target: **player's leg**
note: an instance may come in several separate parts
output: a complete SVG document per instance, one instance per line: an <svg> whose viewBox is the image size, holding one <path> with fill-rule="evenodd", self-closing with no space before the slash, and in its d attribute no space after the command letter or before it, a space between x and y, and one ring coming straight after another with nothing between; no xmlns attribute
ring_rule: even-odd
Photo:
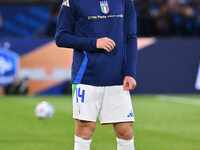
<svg viewBox="0 0 200 150"><path fill-rule="evenodd" d="M113 124L116 133L118 145L118 150L134 150L134 146L133 131L132 127L135 120L134 114L133 111L131 98L129 92L123 90L123 86L112 86L110 87L106 87L105 91L104 96L103 104L99 115L100 120L102 124Z"/></svg>
<svg viewBox="0 0 200 150"><path fill-rule="evenodd" d="M133 128L132 129L133 125L133 122L124 122L120 123L115 123L113 124L115 131L117 139L117 150L134 150L134 143Z"/></svg>
<svg viewBox="0 0 200 150"><path fill-rule="evenodd" d="M76 118L75 125L75 143L74 150L90 150L90 145L93 133L95 129L95 122L84 121L78 120Z"/></svg>
<svg viewBox="0 0 200 150"><path fill-rule="evenodd" d="M133 126L133 122L124 122L120 123L115 123L113 124L115 132L117 137L121 139L128 140L133 138L133 128L132 130Z"/></svg>
<svg viewBox="0 0 200 150"><path fill-rule="evenodd" d="M74 150L90 150L90 146L92 135L95 129L95 125L96 119L98 115L99 111L101 107L102 96L103 94L103 89L99 87L92 86L80 84L76 84L78 85L73 85L73 118L76 119L75 124L75 145Z"/></svg>
<svg viewBox="0 0 200 150"><path fill-rule="evenodd" d="M78 120L76 118L75 125L75 135L81 138L86 139L91 139L92 136L95 129L95 122L84 121Z"/></svg>

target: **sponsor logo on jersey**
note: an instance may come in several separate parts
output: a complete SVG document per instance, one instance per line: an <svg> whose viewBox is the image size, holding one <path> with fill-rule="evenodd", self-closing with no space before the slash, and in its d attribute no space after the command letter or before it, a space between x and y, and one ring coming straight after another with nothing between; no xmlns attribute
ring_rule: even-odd
<svg viewBox="0 0 200 150"><path fill-rule="evenodd" d="M105 14L107 14L109 12L109 8L108 3L107 1L100 1L100 3L101 11Z"/></svg>

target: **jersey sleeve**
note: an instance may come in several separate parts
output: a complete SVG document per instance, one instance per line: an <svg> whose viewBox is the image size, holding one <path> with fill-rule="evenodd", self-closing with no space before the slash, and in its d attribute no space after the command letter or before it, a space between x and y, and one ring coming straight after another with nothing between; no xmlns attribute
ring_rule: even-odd
<svg viewBox="0 0 200 150"><path fill-rule="evenodd" d="M126 76L130 76L134 78L136 78L136 73L137 55L137 19L134 4L133 0L127 0L127 7L126 11L127 15L127 29L126 46Z"/></svg>
<svg viewBox="0 0 200 150"><path fill-rule="evenodd" d="M83 51L95 51L99 50L96 47L96 40L98 39L92 38L88 38L80 37L73 35L74 25L75 27L76 15L76 7L74 1L75 0L64 0L63 2L57 24L55 39L56 45L59 47L72 48L76 50Z"/></svg>

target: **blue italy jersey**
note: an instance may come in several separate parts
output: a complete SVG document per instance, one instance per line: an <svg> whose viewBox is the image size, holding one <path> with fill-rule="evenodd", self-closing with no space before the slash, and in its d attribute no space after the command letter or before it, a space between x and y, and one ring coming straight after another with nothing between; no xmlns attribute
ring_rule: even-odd
<svg viewBox="0 0 200 150"><path fill-rule="evenodd" d="M136 33L137 29L136 24L136 17L134 5L133 0L109 0L105 1L97 0L64 0L61 9L57 26L56 36L55 38L57 46L61 47L72 48L74 49L73 57L72 72L72 83L80 84L85 84L97 86L103 86L122 85L124 80L125 76L130 76L134 78L136 77L136 70L137 48L137 38ZM98 38L107 37L113 40L116 44L114 50L109 53L102 49L96 49L96 42Z"/></svg>

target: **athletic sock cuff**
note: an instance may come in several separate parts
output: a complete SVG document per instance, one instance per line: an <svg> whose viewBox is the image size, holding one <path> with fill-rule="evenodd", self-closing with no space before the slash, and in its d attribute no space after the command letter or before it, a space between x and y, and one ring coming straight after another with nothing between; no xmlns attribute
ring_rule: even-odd
<svg viewBox="0 0 200 150"><path fill-rule="evenodd" d="M126 140L118 138L116 138L117 142L121 145L124 146L128 146L133 144L134 142L134 136L132 139Z"/></svg>
<svg viewBox="0 0 200 150"><path fill-rule="evenodd" d="M90 144L92 140L92 139L87 140L79 137L75 135L75 142L83 143L88 144Z"/></svg>

